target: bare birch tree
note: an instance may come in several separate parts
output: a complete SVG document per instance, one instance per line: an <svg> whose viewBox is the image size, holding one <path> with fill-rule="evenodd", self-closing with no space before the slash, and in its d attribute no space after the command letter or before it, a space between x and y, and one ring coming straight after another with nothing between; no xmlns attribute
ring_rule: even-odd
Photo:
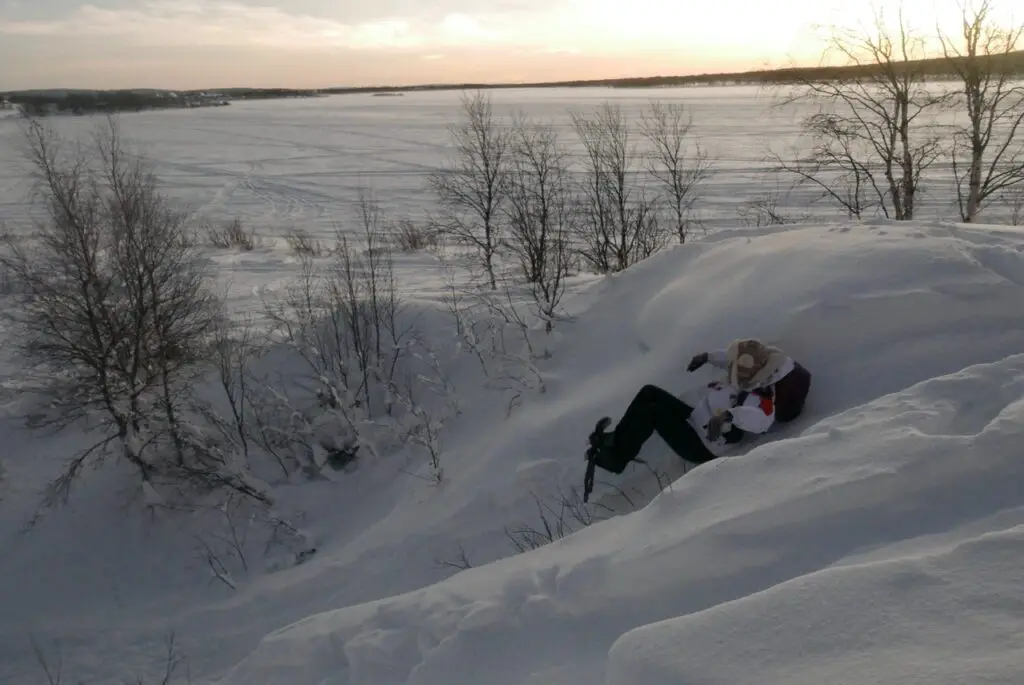
<svg viewBox="0 0 1024 685"><path fill-rule="evenodd" d="M517 258L541 318L545 320L546 330L551 331L565 288L569 267L572 212L571 205L572 190L568 166L568 154L560 145L557 132L552 125L529 122L520 116L513 127L510 144L508 198L505 208L510 250Z"/></svg>
<svg viewBox="0 0 1024 685"><path fill-rule="evenodd" d="M181 412L197 367L202 361L219 312L218 301L209 288L205 263L190 242L186 215L169 207L145 161L127 152L115 119L109 119L89 147L69 149L52 129L33 119L27 123L27 153L36 173L44 215L28 242L9 241L0 261L17 284L16 304L8 303L2 313L15 329L14 346L29 375L29 391L41 401L31 421L35 427L59 430L78 423L99 437L73 457L51 488L48 502L65 499L82 468L113 452L137 468L144 482L163 475L182 482L199 476L193 453L183 434ZM205 467L202 472L219 485L247 487L239 480Z"/></svg>
<svg viewBox="0 0 1024 685"><path fill-rule="evenodd" d="M445 167L430 176L429 183L444 213L439 229L459 243L475 247L479 252L486 277L492 290L498 289L494 262L500 246L502 236L500 214L507 192L507 157L509 135L494 118L491 97L477 90L473 95L464 95L462 101L464 120L448 129L454 145L454 156Z"/></svg>
<svg viewBox="0 0 1024 685"><path fill-rule="evenodd" d="M900 10L895 27L887 26L884 14L876 10L874 25L861 29L835 29L828 50L835 53L852 69L837 75L823 71L822 75L803 79L798 94L785 100L783 105L803 100L817 101L823 105L821 111L804 120L804 128L814 138L816 149L811 166L787 168L825 189L828 195L853 214L863 210L860 191L866 183L884 216L899 220L912 220L914 216L922 175L941 156L939 129L928 117L945 102L943 95L927 88L924 41L909 28ZM841 185L836 190L836 177Z"/></svg>
<svg viewBox="0 0 1024 685"><path fill-rule="evenodd" d="M688 148L693 129L692 116L681 104L654 102L650 104L650 110L641 114L641 131L652 147L646 164L649 173L662 185L676 235L680 243L685 243L690 230L690 217L698 196L699 185L710 176L711 169L707 153L696 141L692 153Z"/></svg>
<svg viewBox="0 0 1024 685"><path fill-rule="evenodd" d="M617 104L605 103L590 116L579 112L571 112L574 126L584 149L582 178L578 206L579 212L578 235L581 243L580 254L598 273L618 272L651 255L666 244L667 234L640 178L644 160L635 143L627 120L621 108Z"/></svg>
<svg viewBox="0 0 1024 685"><path fill-rule="evenodd" d="M961 5L962 33L958 41L939 32L948 69L960 80L961 91L955 103L966 110L967 124L955 128L952 160L961 217L964 222L973 222L988 200L1024 182L1024 89L1007 59L1019 49L1024 26L1002 27L993 21L991 0L981 0L975 5Z"/></svg>

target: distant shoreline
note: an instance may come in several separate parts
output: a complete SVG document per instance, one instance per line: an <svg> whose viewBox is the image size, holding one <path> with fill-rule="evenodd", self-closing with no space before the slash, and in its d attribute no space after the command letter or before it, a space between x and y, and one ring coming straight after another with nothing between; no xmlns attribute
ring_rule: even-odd
<svg viewBox="0 0 1024 685"><path fill-rule="evenodd" d="M150 89L124 90L68 90L48 89L0 93L0 113L6 109L16 109L27 116L73 115L83 115L122 112L137 112L173 109L190 109L229 106L233 101L323 97L323 93L311 90L269 89L237 89L190 91L177 91Z"/></svg>
<svg viewBox="0 0 1024 685"><path fill-rule="evenodd" d="M709 73L681 76L660 76L522 83L445 83L414 85L372 86L343 86L314 89L267 88L234 88L195 90L143 89L119 90L46 89L0 92L0 105L15 106L34 113L98 113L112 111L144 111L154 109L189 108L227 105L236 100L303 98L348 94L395 95L416 92L471 90L583 88L650 88L770 85L795 85L811 80L835 80L871 76L879 67L872 65L839 67L792 67L735 72ZM906 62L906 69L912 69L937 82L957 79L953 65L945 57ZM1024 78L1024 50L994 57L995 66L1011 76Z"/></svg>

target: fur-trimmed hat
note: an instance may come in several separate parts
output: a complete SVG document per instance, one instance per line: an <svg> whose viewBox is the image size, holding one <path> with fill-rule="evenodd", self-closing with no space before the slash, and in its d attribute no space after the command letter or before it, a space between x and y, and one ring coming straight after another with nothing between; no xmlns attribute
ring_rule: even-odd
<svg viewBox="0 0 1024 685"><path fill-rule="evenodd" d="M785 360L785 355L780 349L766 345L755 339L740 339L732 342L727 350L729 380L732 385L743 390L751 390L759 387L769 379L781 366Z"/></svg>

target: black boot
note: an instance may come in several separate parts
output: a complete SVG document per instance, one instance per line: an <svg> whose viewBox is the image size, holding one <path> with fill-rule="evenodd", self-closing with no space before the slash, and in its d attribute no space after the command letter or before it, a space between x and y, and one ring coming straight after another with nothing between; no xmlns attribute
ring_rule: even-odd
<svg viewBox="0 0 1024 685"><path fill-rule="evenodd" d="M614 444L614 432L606 432L606 428L610 425L611 421L610 417L604 417L597 422L594 431L588 436L588 441L589 447L586 453L586 459L588 460L595 455L602 455L610 452Z"/></svg>
<svg viewBox="0 0 1024 685"><path fill-rule="evenodd" d="M588 464L584 480L583 502L588 502L594 485L595 468L600 465L604 469L611 456L614 440L614 433L606 433L605 430L612 421L608 416L598 420L594 430L588 437L589 446L585 453L585 457Z"/></svg>
<svg viewBox="0 0 1024 685"><path fill-rule="evenodd" d="M586 453L586 459L604 470L617 474L622 473L628 463L628 459L623 460L619 453L620 447L617 443L617 435L616 431L604 432L611 422L610 418L606 417L599 420L594 430L590 435L588 439L590 446Z"/></svg>

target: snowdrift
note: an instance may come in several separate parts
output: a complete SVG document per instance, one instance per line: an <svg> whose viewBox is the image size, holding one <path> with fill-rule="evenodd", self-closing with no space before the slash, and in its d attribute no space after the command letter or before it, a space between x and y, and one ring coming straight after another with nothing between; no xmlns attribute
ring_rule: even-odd
<svg viewBox="0 0 1024 685"><path fill-rule="evenodd" d="M500 535L501 525L530 511L529 488L579 479L581 443L597 415L617 413L645 381L685 390L707 379L683 371L691 354L744 334L782 344L816 374L806 415L801 421L743 455L706 464L676 481L641 510L606 520L536 551L473 568L420 590L311 615L273 632L221 681L226 685L272 683L556 685L606 681L609 685L818 683L829 676L844 683L1010 681L1024 671L1019 645L1024 611L1016 595L1024 516L1017 428L1024 414L1024 319L1019 315L1024 281L1024 235L1008 228L873 224L731 232L670 251L599 284L577 301L577 316L553 351L549 393L531 400L509 420L459 435L444 492L392 513L375 528L376 545L398 567L415 563L404 543L427 531L479 545ZM654 440L641 456L674 462ZM638 468L621 480L641 482L645 474ZM358 561L343 572L359 573Z"/></svg>
<svg viewBox="0 0 1024 685"><path fill-rule="evenodd" d="M659 685L673 683L819 683L830 676L844 683L913 682L1015 682L1024 665L1019 646L1024 609L1017 598L1024 539L1024 500L1018 426L1024 418L1024 354L923 383L821 422L800 437L762 446L744 458L708 464L673 485L641 512L607 521L536 552L462 573L434 587L385 601L319 615L268 636L259 651L235 670L230 683L558 683L601 682L608 646L608 685Z"/></svg>
<svg viewBox="0 0 1024 685"><path fill-rule="evenodd" d="M25 635L61 638L68 677L119 683L145 656L158 658L168 629L174 629L189 660L193 681L229 685L399 685L560 685L765 684L915 682L1001 682L1024 669L1019 647L1024 613L1016 596L1024 506L1015 436L1024 390L1024 231L997 227L877 222L729 230L666 252L573 294L570 320L557 325L542 366L547 392L528 393L510 416L507 397L473 384L469 354L458 390L467 413L445 429L443 485L419 479L403 455L326 483L299 484L287 495L306 509L320 551L301 567L255 578L235 593L209 585L201 567L181 571L182 559L155 542L175 525L126 522L102 477L87 485L70 510L54 514L28 538L11 533L31 502L27 492L9 490L0 502L0 607L0 681L33 682L38 675ZM617 418L638 388L651 382L687 395L711 378L711 369L685 373L691 355L751 335L784 346L815 374L804 417L733 457L701 466L662 491L647 466L633 465L620 477L600 473L592 502L608 519L531 553L514 556L504 528L539 523L535 498L581 485L586 435L602 414ZM12 441L4 460L12 483L30 473L38 443ZM640 454L653 467L680 476L684 465L656 438ZM454 575L436 563L462 548L475 567ZM417 304L445 287L423 282Z"/></svg>

